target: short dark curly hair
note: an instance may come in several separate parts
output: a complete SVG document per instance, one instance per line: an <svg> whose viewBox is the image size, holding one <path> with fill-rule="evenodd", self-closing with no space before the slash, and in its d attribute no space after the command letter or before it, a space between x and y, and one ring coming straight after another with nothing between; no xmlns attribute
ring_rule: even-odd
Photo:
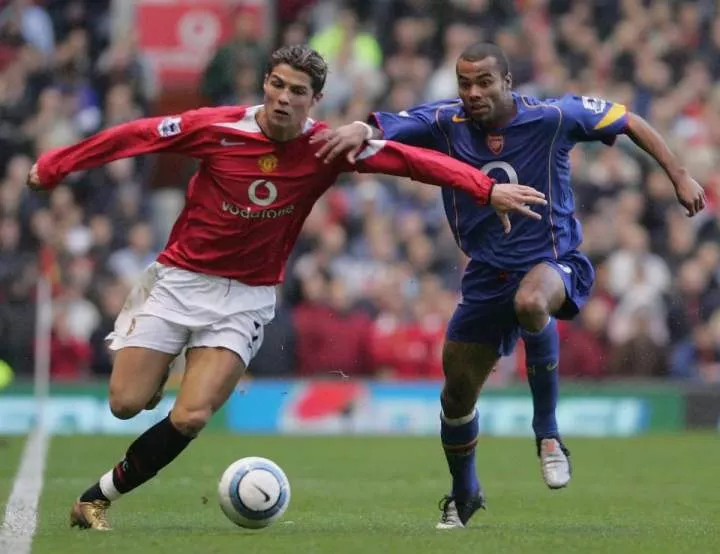
<svg viewBox="0 0 720 554"><path fill-rule="evenodd" d="M325 60L318 52L306 45L291 45L284 46L274 51L271 55L267 73L269 74L275 67L281 64L286 64L295 69L305 73L311 78L311 84L314 94L319 94L323 89L326 81L328 70L328 66Z"/></svg>
<svg viewBox="0 0 720 554"><path fill-rule="evenodd" d="M472 62L480 61L488 57L495 57L498 67L502 76L506 76L510 71L509 63L505 53L497 44L490 42L477 42L465 48L458 58Z"/></svg>

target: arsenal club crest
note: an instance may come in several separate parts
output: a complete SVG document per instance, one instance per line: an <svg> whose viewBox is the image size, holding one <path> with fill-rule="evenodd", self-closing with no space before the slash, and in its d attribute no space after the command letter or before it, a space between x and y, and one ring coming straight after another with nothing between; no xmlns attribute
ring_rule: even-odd
<svg viewBox="0 0 720 554"><path fill-rule="evenodd" d="M276 168L278 164L278 160L276 156L272 155L266 155L261 157L258 161L258 165L260 169L263 173L269 173L273 172Z"/></svg>
<svg viewBox="0 0 720 554"><path fill-rule="evenodd" d="M503 149L504 145L504 137L501 135L487 134L487 145L489 149L494 155L498 155Z"/></svg>

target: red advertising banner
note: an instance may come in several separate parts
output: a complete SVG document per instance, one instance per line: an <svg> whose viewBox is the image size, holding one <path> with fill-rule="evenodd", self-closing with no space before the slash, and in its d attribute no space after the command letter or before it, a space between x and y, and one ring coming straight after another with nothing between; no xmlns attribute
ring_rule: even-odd
<svg viewBox="0 0 720 554"><path fill-rule="evenodd" d="M139 39L139 46L154 66L163 89L197 85L198 77L218 47L232 37L237 17L242 16L253 20L252 27L260 40L264 39L270 16L266 2L246 2L231 0L137 0L136 21Z"/></svg>

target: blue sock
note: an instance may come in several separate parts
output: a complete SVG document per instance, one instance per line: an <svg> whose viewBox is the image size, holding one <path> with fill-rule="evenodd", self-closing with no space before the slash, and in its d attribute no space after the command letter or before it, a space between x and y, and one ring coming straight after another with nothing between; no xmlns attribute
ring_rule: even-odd
<svg viewBox="0 0 720 554"><path fill-rule="evenodd" d="M475 451L479 432L478 413L476 409L471 414L459 419L448 419L441 413L441 440L450 472L452 476L452 496L461 502L473 498L479 491L480 486L477 478L475 466Z"/></svg>
<svg viewBox="0 0 720 554"><path fill-rule="evenodd" d="M558 362L559 358L559 338L556 320L551 317L546 326L539 333L533 333L523 330L522 334L526 349L527 378L532 393L534 410L533 429L537 438L558 437L558 428L556 418L556 410L558 398L559 380Z"/></svg>

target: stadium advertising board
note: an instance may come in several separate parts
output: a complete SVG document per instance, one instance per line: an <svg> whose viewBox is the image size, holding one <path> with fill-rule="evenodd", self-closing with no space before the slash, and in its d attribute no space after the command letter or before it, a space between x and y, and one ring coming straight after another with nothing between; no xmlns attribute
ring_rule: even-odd
<svg viewBox="0 0 720 554"><path fill-rule="evenodd" d="M720 433L720 386L689 390L686 394L686 415L687 427L691 429L715 429Z"/></svg>
<svg viewBox="0 0 720 554"><path fill-rule="evenodd" d="M402 383L351 381L244 381L232 396L230 401L211 421L210 428L227 429L241 433L269 434L437 435L439 429L439 382ZM565 436L631 436L650 432L678 430L685 427L686 406L682 393L669 388L573 388L566 385L558 407L558 422ZM109 410L106 386L55 386L46 405L46 421L52 434L138 434L164 417L170 409L175 398L170 392L152 412L144 411L134 418L124 421L116 419ZM479 406L481 433L492 436L529 436L531 432L532 410L531 397L524 387L508 389L492 389L484 392ZM36 420L37 404L30 386L13 386L0 391L0 435L28 433ZM720 425L720 410L715 410L714 425ZM689 425L693 416L687 407Z"/></svg>
<svg viewBox="0 0 720 554"><path fill-rule="evenodd" d="M48 431L52 434L78 434L137 435L164 418L169 412L174 402L175 396L169 393L154 410L142 412L130 420L120 420L113 416L109 408L106 385L78 386L54 386L45 405L45 420ZM10 435L25 434L33 428L38 416L38 403L32 392L32 386L17 385L9 387L0 391L0 435ZM225 414L224 409L211 420L210 427L225 428Z"/></svg>
<svg viewBox="0 0 720 554"><path fill-rule="evenodd" d="M174 398L166 398L151 412L143 411L131 420L120 420L114 417L110 411L107 399L81 395L64 395L49 398L45 407L45 415L48 432L54 434L135 434L142 432L165 417L172 406ZM32 428L36 420L38 412L37 408L38 404L34 397L24 395L20 396L0 397L0 434L25 434Z"/></svg>
<svg viewBox="0 0 720 554"><path fill-rule="evenodd" d="M307 381L261 382L247 383L244 389L232 396L228 411L228 427L237 432L303 434L387 434L436 435L439 430L439 383L402 383L346 381ZM683 427L683 400L679 393L669 390L615 389L582 391L563 394L558 407L558 422L565 436L630 436L658 430L676 430ZM531 434L532 403L529 393L520 389L486 391L479 405L481 434L497 436L527 436Z"/></svg>
<svg viewBox="0 0 720 554"><path fill-rule="evenodd" d="M257 38L263 38L268 28L270 14L266 2L254 0L175 0L171 2L154 0L138 0L136 15L139 47L152 63L161 84L164 88L188 86L196 87L199 76L218 47L232 36L235 17L239 13L253 21L251 28L257 33Z"/></svg>

